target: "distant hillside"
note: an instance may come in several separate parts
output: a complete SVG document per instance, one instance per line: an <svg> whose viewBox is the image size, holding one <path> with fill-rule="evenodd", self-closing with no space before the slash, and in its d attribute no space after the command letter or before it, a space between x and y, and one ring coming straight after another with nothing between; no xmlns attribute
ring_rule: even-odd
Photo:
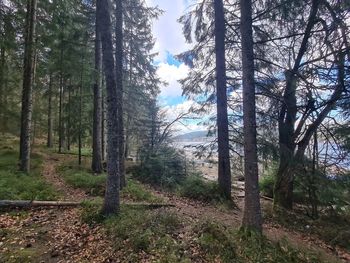
<svg viewBox="0 0 350 263"><path fill-rule="evenodd" d="M179 135L175 137L174 138L175 141L185 141L194 140L207 137L207 131L196 131L194 132L187 133L185 134Z"/></svg>

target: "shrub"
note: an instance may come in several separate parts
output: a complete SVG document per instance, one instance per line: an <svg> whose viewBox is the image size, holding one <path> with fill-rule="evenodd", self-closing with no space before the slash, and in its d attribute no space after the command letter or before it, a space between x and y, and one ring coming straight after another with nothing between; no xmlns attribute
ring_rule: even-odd
<svg viewBox="0 0 350 263"><path fill-rule="evenodd" d="M271 163L268 169L264 171L263 175L259 178L259 187L262 194L268 197L273 198L273 194L275 181L275 177L278 169L278 164L274 162L272 163Z"/></svg>
<svg viewBox="0 0 350 263"><path fill-rule="evenodd" d="M90 172L89 169L73 164L69 164L67 165L65 164L58 167L58 173L62 175L65 182L75 188L79 188L94 196L100 196L104 195L106 178L106 174L99 175L95 175Z"/></svg>
<svg viewBox="0 0 350 263"><path fill-rule="evenodd" d="M232 232L231 232L222 225L213 222L207 221L202 223L197 227L198 237L198 242L200 246L205 252L210 259L211 260L215 260L219 256L222 262L237 262L236 250L234 237Z"/></svg>
<svg viewBox="0 0 350 263"><path fill-rule="evenodd" d="M207 202L212 202L223 201L224 199L222 194L217 183L218 182L215 182L207 181L199 176L189 176L182 182L180 188L179 187L180 195L183 195L182 196L202 201Z"/></svg>
<svg viewBox="0 0 350 263"><path fill-rule="evenodd" d="M268 197L273 198L273 194L275 181L275 176L271 174L267 174L269 175L264 175L264 176L260 178L259 183L259 187L262 194Z"/></svg>
<svg viewBox="0 0 350 263"><path fill-rule="evenodd" d="M142 185L142 184L132 179L127 179L127 184L125 188L123 188L121 193L123 198L126 198L136 202L141 201L153 203L160 202L162 201L162 199L157 197L156 196L152 194L152 192L144 188L146 187Z"/></svg>
<svg viewBox="0 0 350 263"><path fill-rule="evenodd" d="M83 202L82 207L83 207L81 215L82 221L90 225L92 225L103 222L103 220L106 218L102 215L101 210L103 201L99 198L96 198L96 199L88 201Z"/></svg>
<svg viewBox="0 0 350 263"><path fill-rule="evenodd" d="M31 170L30 174L25 174L17 171L18 167L17 165L18 161L18 152L14 150L9 150L7 146L5 150L0 150L0 199L5 199L16 200L20 199L29 200L57 200L58 194L51 185L47 183L41 175L42 171L42 159L40 155L36 154L32 154L31 163Z"/></svg>
<svg viewBox="0 0 350 263"><path fill-rule="evenodd" d="M135 178L143 182L169 189L175 189L180 182L185 179L186 173L186 166L185 157L179 153L176 149L170 147L164 146L155 151L149 154L146 154L143 156L141 165L133 168L132 173Z"/></svg>

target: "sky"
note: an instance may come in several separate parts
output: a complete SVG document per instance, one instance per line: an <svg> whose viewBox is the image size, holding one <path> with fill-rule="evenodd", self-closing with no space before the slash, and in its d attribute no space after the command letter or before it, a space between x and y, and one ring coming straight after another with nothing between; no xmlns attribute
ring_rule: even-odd
<svg viewBox="0 0 350 263"><path fill-rule="evenodd" d="M168 85L161 86L161 92L159 96L159 103L161 107L167 111L167 117L169 121L175 119L178 114L187 111L193 103L182 96L182 89L178 80L185 78L189 72L189 67L175 59L175 56L191 48L186 42L182 32L182 25L177 21L185 12L189 5L190 0L146 0L147 6L157 6L165 12L163 14L158 20L154 21L153 28L153 34L156 39L155 50L159 54L155 59L155 63L158 67L157 73L163 81L166 81ZM177 123L175 129L180 131L178 133L183 133L206 129L193 121L188 121L188 120L181 123Z"/></svg>

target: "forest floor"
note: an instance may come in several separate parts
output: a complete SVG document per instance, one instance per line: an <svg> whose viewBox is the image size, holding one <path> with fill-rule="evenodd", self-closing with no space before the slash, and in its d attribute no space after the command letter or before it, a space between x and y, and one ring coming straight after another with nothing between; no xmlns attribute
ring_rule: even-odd
<svg viewBox="0 0 350 263"><path fill-rule="evenodd" d="M275 253L275 250L257 253L255 259L246 248L235 247L239 256L236 261L231 260L237 256L228 254L230 245L223 247L220 243L231 244L230 238L221 239L214 233L222 234L221 230L238 229L241 221L243 205L243 198L235 198L238 209L230 209L181 197L173 193L160 191L148 186L143 187L162 202L174 204L175 207L157 209L162 211L144 212L125 212L131 216L115 223L111 222L106 226L101 223L88 224L82 218L83 208L39 208L23 210L9 211L0 213L0 262L174 262L346 262L350 262L350 254L344 250L330 246L314 236L288 229L269 219L264 225L264 234L271 243L279 243L279 251L293 259L292 253L304 253L301 257L295 255L296 261L274 261L269 253ZM46 151L37 150L43 159L42 177L57 191L59 200L79 201L96 199L88 191L73 187L67 183L58 172L60 164L71 161L72 155L61 155ZM121 223L125 224L125 228L133 228L132 224L144 224L149 223L146 227L138 231L130 229L121 229ZM113 237L113 228L124 237ZM143 237L147 234L146 239L132 236L127 231ZM154 246L147 243L152 239L157 240ZM269 201L263 201L264 207L270 207ZM134 200L130 195L131 191L124 199ZM211 224L202 222L215 222L218 226ZM219 240L219 244L215 245L215 237ZM116 240L122 243L116 246ZM163 230L155 229L156 225ZM174 229L168 228L174 224ZM260 257L267 259L260 261ZM208 231L204 236L203 231Z"/></svg>

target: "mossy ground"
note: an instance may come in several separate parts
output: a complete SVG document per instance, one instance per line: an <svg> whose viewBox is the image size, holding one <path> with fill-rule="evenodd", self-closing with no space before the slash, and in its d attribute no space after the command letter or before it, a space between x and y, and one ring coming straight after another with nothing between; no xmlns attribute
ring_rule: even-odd
<svg viewBox="0 0 350 263"><path fill-rule="evenodd" d="M7 137L2 137L0 141L0 199L15 200L56 200L59 195L51 185L46 182L42 175L43 159L40 154L32 153L31 158L31 169L29 175L18 171L18 159L19 155L18 148L18 140L14 137L9 136Z"/></svg>

